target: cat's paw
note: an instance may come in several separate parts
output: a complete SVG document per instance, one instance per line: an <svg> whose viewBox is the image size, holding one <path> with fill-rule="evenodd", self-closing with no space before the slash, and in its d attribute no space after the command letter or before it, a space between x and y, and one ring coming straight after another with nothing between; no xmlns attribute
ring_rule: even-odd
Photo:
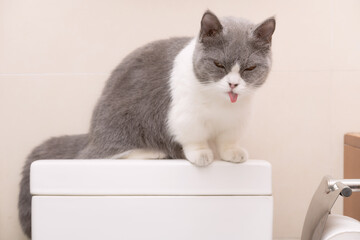
<svg viewBox="0 0 360 240"><path fill-rule="evenodd" d="M248 158L248 154L246 150L242 148L238 147L234 147L236 148L231 148L225 149L222 151L220 151L220 156L222 160L231 162L238 163L245 162Z"/></svg>
<svg viewBox="0 0 360 240"><path fill-rule="evenodd" d="M214 158L213 153L211 149L200 149L196 150L191 150L185 151L186 158L192 163L197 166L201 167L206 166L213 162Z"/></svg>

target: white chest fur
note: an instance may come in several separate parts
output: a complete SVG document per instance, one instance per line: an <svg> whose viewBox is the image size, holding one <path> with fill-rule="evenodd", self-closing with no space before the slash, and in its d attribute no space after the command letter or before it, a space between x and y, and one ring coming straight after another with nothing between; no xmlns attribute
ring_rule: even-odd
<svg viewBox="0 0 360 240"><path fill-rule="evenodd" d="M237 102L233 103L221 92L213 86L207 86L203 84L197 79L193 70L193 64L192 59L195 47L196 39L193 39L178 55L175 60L170 82L172 101L168 117L168 124L169 130L177 142L183 145L185 154L188 159L198 165L206 165L213 161L213 149L211 150L209 146L209 141L215 142L220 154L228 149L237 149L243 153L233 156L221 156L222 160L237 161L235 162L244 161L247 156L243 149L239 150L238 143L239 138L250 113L252 95L240 96ZM196 155L193 151L197 151Z"/></svg>

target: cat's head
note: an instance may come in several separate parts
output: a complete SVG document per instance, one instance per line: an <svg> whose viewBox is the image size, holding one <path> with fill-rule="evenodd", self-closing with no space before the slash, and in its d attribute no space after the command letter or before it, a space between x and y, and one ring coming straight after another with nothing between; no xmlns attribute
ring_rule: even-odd
<svg viewBox="0 0 360 240"><path fill-rule="evenodd" d="M238 95L244 95L253 91L264 83L271 68L271 43L272 35L275 29L275 18L270 18L259 24L255 25L243 19L228 17L219 19L211 11L206 11L203 16L201 22L201 29L197 41L193 57L194 72L197 77L203 86L216 92L216 94L223 95L232 102L236 102Z"/></svg>

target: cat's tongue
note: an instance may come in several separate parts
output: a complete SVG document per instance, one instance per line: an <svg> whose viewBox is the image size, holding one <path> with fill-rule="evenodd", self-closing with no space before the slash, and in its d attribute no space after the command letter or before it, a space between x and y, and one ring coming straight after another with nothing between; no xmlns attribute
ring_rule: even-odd
<svg viewBox="0 0 360 240"><path fill-rule="evenodd" d="M231 102L234 103L237 101L238 94L237 94L233 92L228 92Z"/></svg>

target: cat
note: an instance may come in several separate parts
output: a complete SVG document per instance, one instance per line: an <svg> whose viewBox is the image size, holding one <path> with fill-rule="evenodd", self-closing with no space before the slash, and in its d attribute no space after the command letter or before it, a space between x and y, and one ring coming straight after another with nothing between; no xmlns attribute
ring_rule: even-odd
<svg viewBox="0 0 360 240"><path fill-rule="evenodd" d="M209 10L202 15L199 35L193 38L185 37L156 41L139 48L126 57L112 73L106 84L93 113L90 129L88 134L51 138L33 150L28 157L23 170L18 204L20 221L25 234L30 237L31 233L31 197L29 189L29 173L31 162L41 159L83 159L108 158L185 158L198 167L209 165L217 156L222 160L239 163L247 160L247 152L238 145L240 137L248 118L254 91L265 82L271 67L271 42L275 27L275 18L270 18L256 25L246 20L231 17L219 18Z"/></svg>

